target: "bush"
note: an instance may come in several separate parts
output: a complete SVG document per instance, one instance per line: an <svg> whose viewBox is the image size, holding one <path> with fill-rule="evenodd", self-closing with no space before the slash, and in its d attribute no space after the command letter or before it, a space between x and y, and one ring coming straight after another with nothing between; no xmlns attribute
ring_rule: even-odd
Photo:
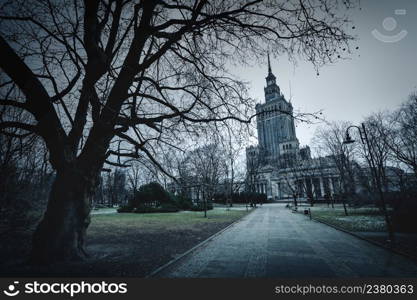
<svg viewBox="0 0 417 300"><path fill-rule="evenodd" d="M347 197L346 202L348 204L352 207L357 208L365 206L374 205L378 205L378 198L376 194L372 194L368 192L363 192L359 193L356 193ZM340 196L339 198L337 194L332 196L334 197L336 202L341 203L341 201Z"/></svg>
<svg viewBox="0 0 417 300"><path fill-rule="evenodd" d="M128 213L133 212L134 208L135 207L129 206L123 206L117 209L118 214L119 213Z"/></svg>
<svg viewBox="0 0 417 300"><path fill-rule="evenodd" d="M142 185L132 198L129 200L128 205L120 207L117 211L120 213L130 212L139 213L164 212L178 212L178 207L176 201L175 202L176 197L167 192L161 185L155 182L153 182L148 184Z"/></svg>
<svg viewBox="0 0 417 300"><path fill-rule="evenodd" d="M227 199L226 194L222 193L218 193L213 196L213 201L216 203L222 204L226 204ZM232 194L232 198L233 200L233 196Z"/></svg>
<svg viewBox="0 0 417 300"><path fill-rule="evenodd" d="M133 210L134 213L164 213L177 212L180 210L176 207L171 205L163 205L159 207L156 207L142 206Z"/></svg>
<svg viewBox="0 0 417 300"><path fill-rule="evenodd" d="M164 203L159 207L157 208L164 211L175 212L179 211L179 210L176 204L174 203Z"/></svg>
<svg viewBox="0 0 417 300"><path fill-rule="evenodd" d="M267 203L268 200L266 194L259 193L253 192L242 192L240 193L233 193L232 196L232 203L238 203L242 204L251 203L256 203L258 204L263 203ZM226 194L216 194L214 197L214 202L217 203L222 204L226 204L228 197Z"/></svg>
<svg viewBox="0 0 417 300"><path fill-rule="evenodd" d="M180 209L184 210L188 210L192 208L193 206L193 202L188 198L182 195L178 195L173 197L174 199L175 205Z"/></svg>
<svg viewBox="0 0 417 300"><path fill-rule="evenodd" d="M159 183L153 182L152 183L146 184L141 186L134 196L129 202L129 206L136 208L143 206L147 206L158 207L164 203L173 203L173 198Z"/></svg>

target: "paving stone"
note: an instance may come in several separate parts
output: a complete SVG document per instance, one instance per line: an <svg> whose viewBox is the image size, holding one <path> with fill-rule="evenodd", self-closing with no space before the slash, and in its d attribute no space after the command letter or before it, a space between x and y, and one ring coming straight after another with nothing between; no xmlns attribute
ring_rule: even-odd
<svg viewBox="0 0 417 300"><path fill-rule="evenodd" d="M268 257L268 261L266 277L271 278L297 278L308 277L323 278L336 277L336 275L324 260L318 258L288 257L272 255Z"/></svg>
<svg viewBox="0 0 417 300"><path fill-rule="evenodd" d="M157 277L175 277L184 278L188 277L221 278L263 277L272 278L296 278L373 277L417 277L417 265L408 259L328 226L311 220L304 215L292 213L281 204L265 204L219 235L198 249L159 273Z"/></svg>

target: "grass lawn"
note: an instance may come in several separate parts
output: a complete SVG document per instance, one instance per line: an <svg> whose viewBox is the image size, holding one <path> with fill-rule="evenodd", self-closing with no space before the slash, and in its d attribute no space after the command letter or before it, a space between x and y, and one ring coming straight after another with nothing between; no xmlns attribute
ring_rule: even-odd
<svg viewBox="0 0 417 300"><path fill-rule="evenodd" d="M236 217L240 217L246 214L246 212L235 210L227 210L223 208L215 208L212 210L207 211L207 218L204 218L204 212L188 211L181 211L177 213L147 213L143 214L133 213L122 213L98 214L93 216L90 231L106 229L107 226L129 229L140 227L141 230L150 231L169 229L176 229L180 230L185 229L193 230L193 225L216 223L235 219Z"/></svg>
<svg viewBox="0 0 417 300"><path fill-rule="evenodd" d="M384 218L378 208L347 208L348 216L346 216L342 205L335 205L334 209L325 205L317 205L310 208L311 212L312 218L317 220L326 222L352 232L385 232L386 230Z"/></svg>
<svg viewBox="0 0 417 300"><path fill-rule="evenodd" d="M86 277L103 276L120 276L143 277L158 267L178 256L220 230L247 214L246 210L227 210L223 208L215 208L207 212L208 218L204 218L204 212L153 213L144 214L126 213L116 213L106 212L92 215L92 221L87 234L87 252L91 254L91 258L83 262L61 264L48 267L29 267L22 263L30 248L30 241L33 228L24 230L23 229L2 238L8 240L8 243L0 243L0 256L4 258L0 264L0 276L82 276Z"/></svg>

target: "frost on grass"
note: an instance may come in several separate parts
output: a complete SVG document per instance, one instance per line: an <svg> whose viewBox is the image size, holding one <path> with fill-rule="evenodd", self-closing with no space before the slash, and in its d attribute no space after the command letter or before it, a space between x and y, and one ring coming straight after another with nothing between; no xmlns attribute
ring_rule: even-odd
<svg viewBox="0 0 417 300"><path fill-rule="evenodd" d="M338 204L335 208L324 206L317 206L311 209L313 218L327 222L350 231L361 232L381 232L385 231L385 221L379 209L375 207L365 207L357 208L347 207L348 216L346 216L342 205Z"/></svg>
<svg viewBox="0 0 417 300"><path fill-rule="evenodd" d="M336 220L352 227L357 231L384 231L385 229L385 222L383 217L381 216L345 216L341 217L336 217Z"/></svg>

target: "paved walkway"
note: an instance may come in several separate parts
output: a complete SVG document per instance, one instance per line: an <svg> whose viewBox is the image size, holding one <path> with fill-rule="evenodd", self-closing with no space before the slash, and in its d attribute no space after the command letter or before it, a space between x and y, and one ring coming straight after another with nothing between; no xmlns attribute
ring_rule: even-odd
<svg viewBox="0 0 417 300"><path fill-rule="evenodd" d="M184 277L223 278L262 277L275 278L331 277L417 277L417 265L403 257L320 223L310 220L306 216L292 213L281 204L269 204L262 206L216 237L205 245L159 273L157 277Z"/></svg>

